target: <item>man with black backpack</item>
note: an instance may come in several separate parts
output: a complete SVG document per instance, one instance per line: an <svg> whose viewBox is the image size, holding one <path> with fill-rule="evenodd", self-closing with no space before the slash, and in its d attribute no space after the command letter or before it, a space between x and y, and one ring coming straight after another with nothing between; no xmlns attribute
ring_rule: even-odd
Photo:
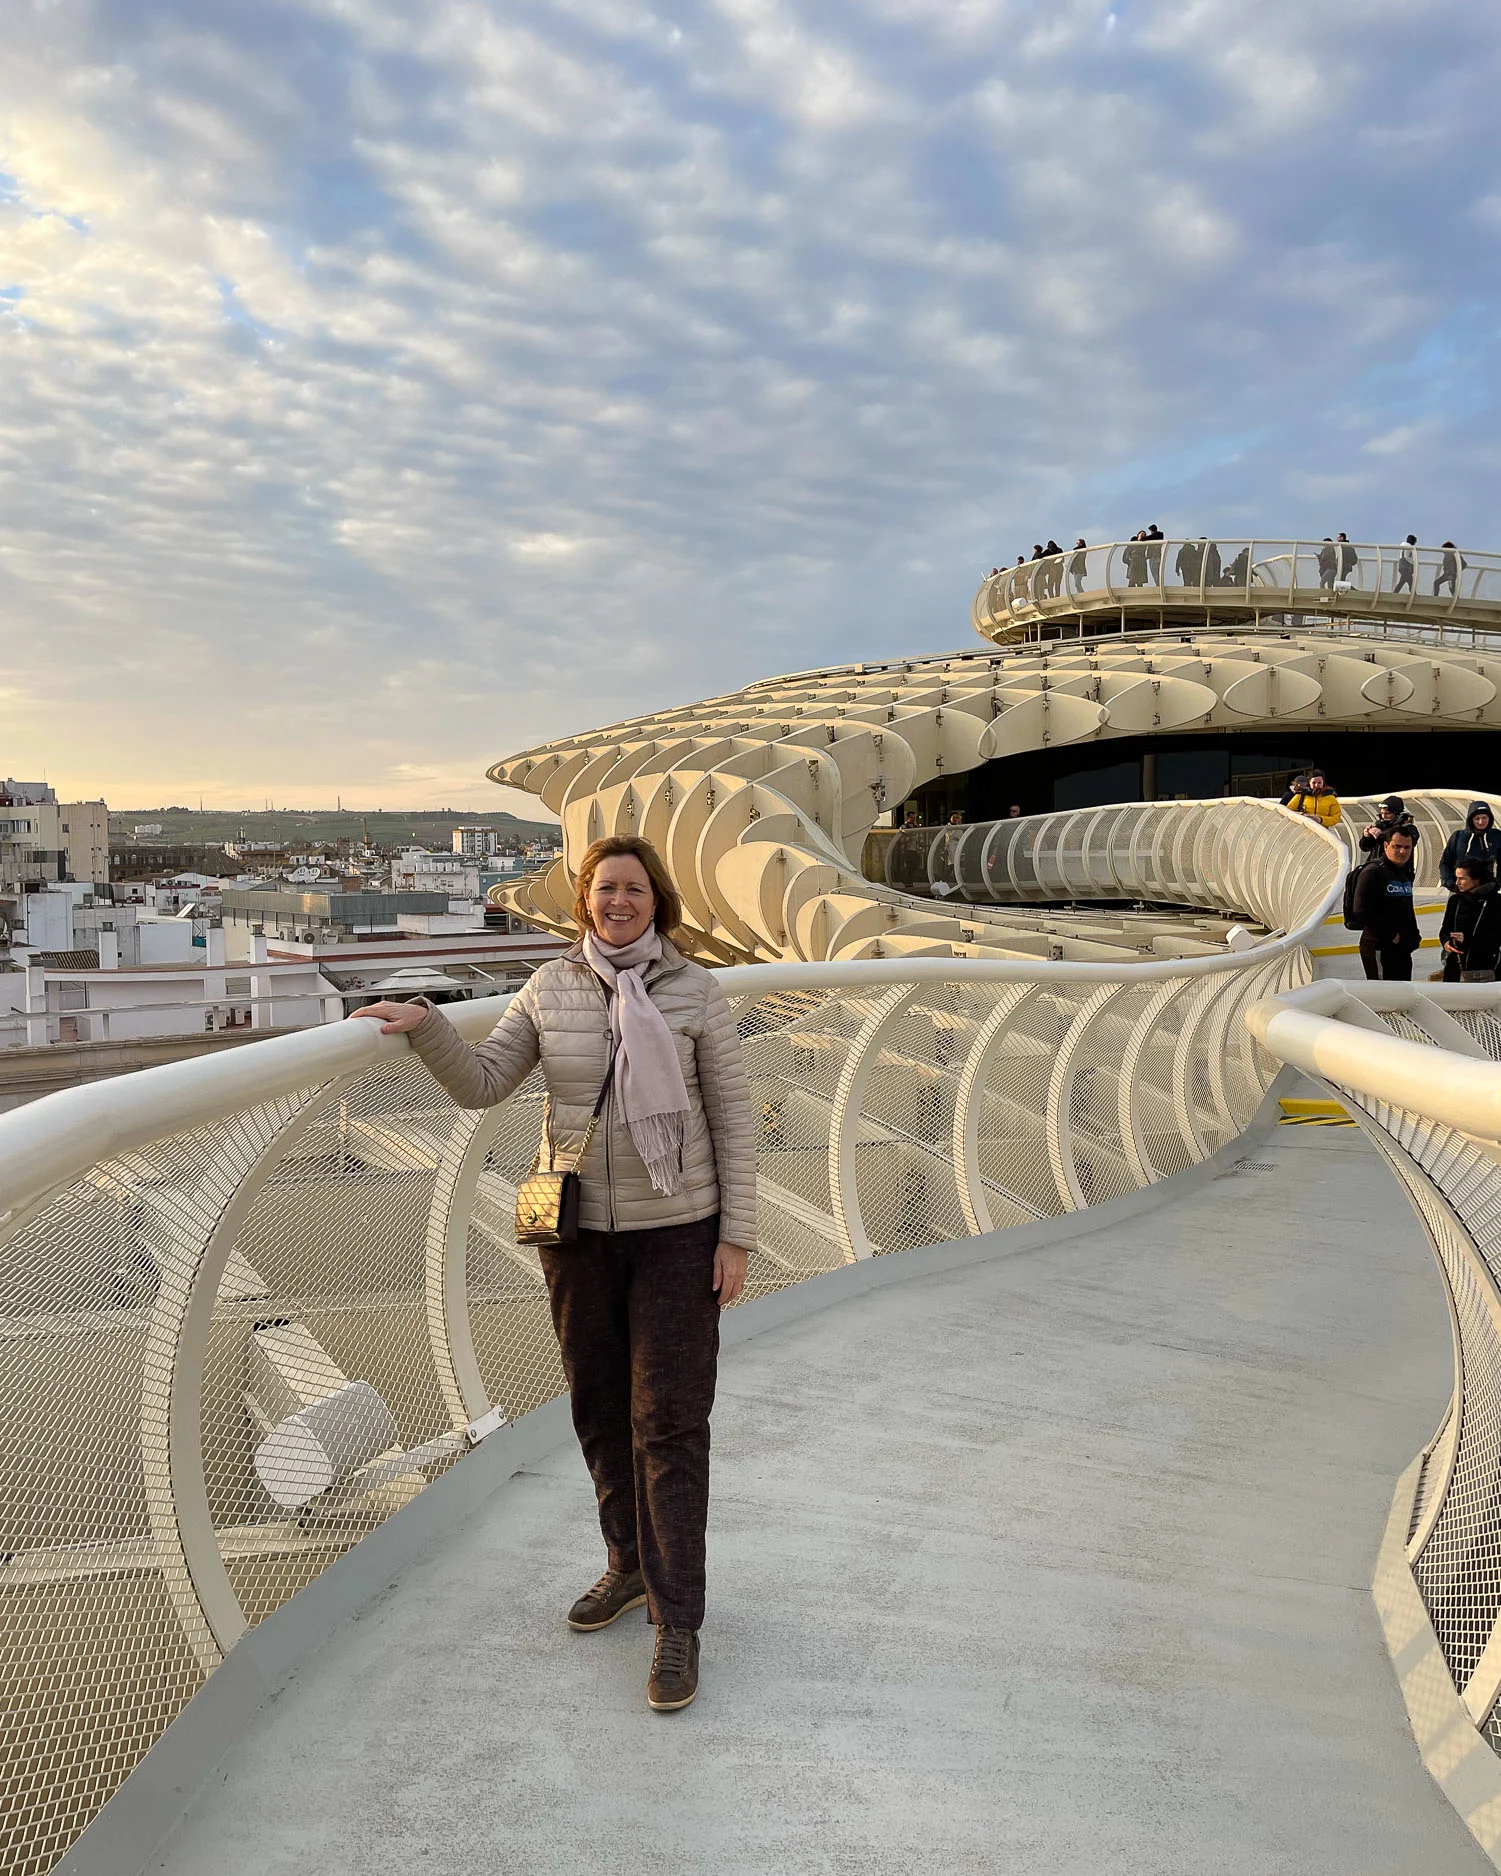
<svg viewBox="0 0 1501 1876"><path fill-rule="evenodd" d="M1380 850L1347 880L1345 926L1360 932L1360 956L1367 979L1411 981L1413 953L1420 947L1421 937L1413 908L1413 838L1408 828L1396 825L1386 832Z"/></svg>

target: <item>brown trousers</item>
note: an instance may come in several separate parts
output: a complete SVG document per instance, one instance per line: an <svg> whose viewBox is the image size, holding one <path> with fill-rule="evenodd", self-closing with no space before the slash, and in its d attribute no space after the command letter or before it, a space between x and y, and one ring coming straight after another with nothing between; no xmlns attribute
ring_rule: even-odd
<svg viewBox="0 0 1501 1876"><path fill-rule="evenodd" d="M574 1427L595 1486L610 1568L643 1571L652 1622L695 1630L703 1623L710 1439L719 1339L719 1305L712 1286L719 1217L687 1225L610 1234L580 1229L576 1245L540 1251L569 1391Z"/></svg>

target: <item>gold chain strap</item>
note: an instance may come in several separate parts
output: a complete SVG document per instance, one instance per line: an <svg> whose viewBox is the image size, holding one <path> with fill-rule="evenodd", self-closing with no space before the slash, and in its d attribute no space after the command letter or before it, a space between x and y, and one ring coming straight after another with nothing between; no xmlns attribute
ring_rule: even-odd
<svg viewBox="0 0 1501 1876"><path fill-rule="evenodd" d="M576 1156L572 1170L576 1173L580 1171L603 1111L603 1097L613 1074L615 1054L612 1050L605 1083L601 1090L601 1102L592 1114ZM544 1098L544 1115L542 1133L531 1169L533 1175L540 1170L543 1148L546 1147L550 1171L556 1171L551 1136L552 1099L549 1093Z"/></svg>

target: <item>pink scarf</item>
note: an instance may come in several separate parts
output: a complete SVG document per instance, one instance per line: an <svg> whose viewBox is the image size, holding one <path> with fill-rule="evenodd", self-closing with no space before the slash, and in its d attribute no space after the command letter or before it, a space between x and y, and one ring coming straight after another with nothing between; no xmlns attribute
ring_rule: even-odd
<svg viewBox="0 0 1501 1876"><path fill-rule="evenodd" d="M688 1096L672 1033L647 991L643 976L648 965L662 956L661 937L653 927L630 944L617 947L604 942L592 930L584 935L583 948L587 962L608 988L617 992L611 1000L612 1025L617 1046L615 1079L631 1140L646 1168L655 1190L667 1196L676 1192L681 1182Z"/></svg>

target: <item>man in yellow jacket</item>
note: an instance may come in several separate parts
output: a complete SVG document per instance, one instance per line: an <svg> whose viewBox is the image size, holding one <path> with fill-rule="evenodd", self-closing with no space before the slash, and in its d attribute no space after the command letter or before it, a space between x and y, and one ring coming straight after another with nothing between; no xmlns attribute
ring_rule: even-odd
<svg viewBox="0 0 1501 1876"><path fill-rule="evenodd" d="M1338 799L1328 788L1322 772L1316 769L1309 772L1305 789L1301 792L1293 794L1286 804L1291 811L1308 815L1316 819L1325 827L1332 828L1340 823L1342 816Z"/></svg>

